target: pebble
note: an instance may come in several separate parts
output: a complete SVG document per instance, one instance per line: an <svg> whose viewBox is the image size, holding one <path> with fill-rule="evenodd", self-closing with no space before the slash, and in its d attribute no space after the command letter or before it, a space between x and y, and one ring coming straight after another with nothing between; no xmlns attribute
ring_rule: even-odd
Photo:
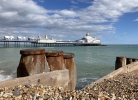
<svg viewBox="0 0 138 100"><path fill-rule="evenodd" d="M93 83L93 85L89 85L81 90L75 90L71 91L63 88L64 87L57 87L40 85L31 84L27 84L23 86L18 86L11 88L0 88L0 100L138 100L138 71L134 71L130 73L119 74L121 75L116 76L111 79L104 79L102 82L98 83Z"/></svg>
<svg viewBox="0 0 138 100"><path fill-rule="evenodd" d="M29 88L33 88L32 87L30 84L26 84L25 87Z"/></svg>
<svg viewBox="0 0 138 100"><path fill-rule="evenodd" d="M5 98L6 98L12 94L10 93L6 93L2 96Z"/></svg>
<svg viewBox="0 0 138 100"><path fill-rule="evenodd" d="M15 96L19 96L20 94L20 90L16 88L15 89L13 92L14 97Z"/></svg>

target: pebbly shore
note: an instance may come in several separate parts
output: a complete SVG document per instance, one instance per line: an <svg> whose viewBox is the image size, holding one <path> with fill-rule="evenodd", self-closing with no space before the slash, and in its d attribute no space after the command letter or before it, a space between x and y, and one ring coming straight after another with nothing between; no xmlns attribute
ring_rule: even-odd
<svg viewBox="0 0 138 100"><path fill-rule="evenodd" d="M56 87L40 85L27 84L23 86L18 86L10 88L0 88L0 100L138 100L138 70L137 70L130 73L127 73L121 74L112 78L113 79L105 79L99 83L94 83L90 85L87 86L81 90L76 90L72 91L65 89L61 87Z"/></svg>

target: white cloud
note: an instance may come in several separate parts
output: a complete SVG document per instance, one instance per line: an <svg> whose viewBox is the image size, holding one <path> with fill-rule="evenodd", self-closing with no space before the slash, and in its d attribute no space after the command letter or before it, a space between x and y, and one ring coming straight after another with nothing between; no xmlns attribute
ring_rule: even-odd
<svg viewBox="0 0 138 100"><path fill-rule="evenodd" d="M17 16L17 12L4 12L0 14L1 17L6 18L4 17L10 18L8 17L13 17Z"/></svg>
<svg viewBox="0 0 138 100"><path fill-rule="evenodd" d="M7 0L1 0L0 3L1 8L0 13L0 24L1 28L2 26L9 27L7 26L12 27L25 27L40 26L41 24L46 18L45 13L46 15L46 10L44 8L40 7L37 5L36 4L36 3L31 0L9 0L11 1Z"/></svg>
<svg viewBox="0 0 138 100"><path fill-rule="evenodd" d="M61 14L62 16L69 17L76 17L77 16L76 12L69 10L62 10L58 13Z"/></svg>
<svg viewBox="0 0 138 100"><path fill-rule="evenodd" d="M58 14L55 14L50 17L59 18L63 17Z"/></svg>
<svg viewBox="0 0 138 100"><path fill-rule="evenodd" d="M121 16L125 13L138 11L138 0L132 0L134 1L128 0L119 0L121 1L115 0L94 0L92 4L88 7L84 9L74 10L69 10L65 9L61 10L48 10L38 5L34 1L30 0L0 0L0 35L2 36L6 34L12 34L14 35L21 34L25 36L29 36L32 34L36 35L41 34L45 34L47 33L54 36L56 38L67 37L64 39L74 36L73 40L74 39L78 39L81 34L86 34L84 33L88 32L94 35L111 34L115 33L115 28L112 23L114 23L118 21L120 16ZM91 3L91 0L84 0L78 1L72 0L71 3L84 2ZM134 20L138 22L138 19Z"/></svg>
<svg viewBox="0 0 138 100"><path fill-rule="evenodd" d="M138 11L137 6L138 8L138 1L136 0L133 1L133 2L130 0L120 0L122 1L114 0L95 0L91 6L87 7L88 8L83 11L88 12L90 13L85 13L85 16L92 16L91 18L98 21L94 21L97 22L101 21L97 19L102 19L101 22L112 22L110 21L114 22L118 20L120 16L121 16L125 13L131 12L135 12ZM89 19L88 21L90 21Z"/></svg>
<svg viewBox="0 0 138 100"><path fill-rule="evenodd" d="M78 4L78 2L74 0L71 0L71 3L74 4Z"/></svg>
<svg viewBox="0 0 138 100"><path fill-rule="evenodd" d="M138 21L138 18L134 20L134 21Z"/></svg>

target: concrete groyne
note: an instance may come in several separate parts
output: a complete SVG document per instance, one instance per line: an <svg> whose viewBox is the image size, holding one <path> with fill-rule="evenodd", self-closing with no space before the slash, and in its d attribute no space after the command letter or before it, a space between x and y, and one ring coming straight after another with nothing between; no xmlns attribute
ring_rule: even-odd
<svg viewBox="0 0 138 100"><path fill-rule="evenodd" d="M83 92L84 90L87 94L91 94L93 100L138 100L138 95L137 97L138 89L138 63L137 59L133 58L120 57L116 57L115 66L115 68L116 70L105 76L99 79L93 83L89 85L82 89Z"/></svg>
<svg viewBox="0 0 138 100"><path fill-rule="evenodd" d="M116 57L115 66L115 71L114 71L103 77L99 79L90 85L92 86L96 83L98 83L104 81L106 79L112 79L112 78L117 76L121 74L131 73L132 72L136 70L138 70L138 62L136 58L128 58L124 57L120 56L122 57ZM127 59L131 59L131 61L129 60Z"/></svg>
<svg viewBox="0 0 138 100"><path fill-rule="evenodd" d="M13 79L5 81L0 82L0 88L5 88L3 87L9 88L19 86L23 86L28 84L43 85L49 86L62 87L66 89L68 89L69 77L69 73L68 75L69 71L67 70L59 70L55 71L49 72L38 74L36 74L29 76L18 78Z"/></svg>

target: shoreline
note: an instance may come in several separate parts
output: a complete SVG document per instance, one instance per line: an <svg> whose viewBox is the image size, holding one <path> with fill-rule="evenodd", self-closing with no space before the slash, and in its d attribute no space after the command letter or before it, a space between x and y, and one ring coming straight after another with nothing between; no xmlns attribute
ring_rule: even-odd
<svg viewBox="0 0 138 100"><path fill-rule="evenodd" d="M95 85L90 85L80 90L72 90L65 89L61 87L56 87L41 85L27 84L23 86L20 85L15 87L9 88L0 88L1 93L0 95L0 99L26 99L30 100L34 99L43 100L53 100L51 99L57 100L61 100L65 99L72 100L77 100L77 99L81 100L85 99L90 100L96 100L98 99L103 100L107 99L108 100L114 99L121 100L122 98L125 99L138 99L137 92L138 94L138 84L137 86L138 78L138 70L137 70L127 73L120 74L116 76L111 79L105 79L99 83L92 83Z"/></svg>

